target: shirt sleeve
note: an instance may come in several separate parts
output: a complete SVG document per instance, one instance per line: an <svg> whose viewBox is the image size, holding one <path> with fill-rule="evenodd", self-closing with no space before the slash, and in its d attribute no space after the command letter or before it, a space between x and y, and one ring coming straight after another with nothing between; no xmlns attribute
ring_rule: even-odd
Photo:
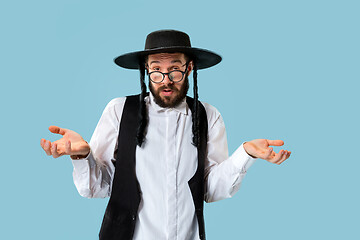
<svg viewBox="0 0 360 240"><path fill-rule="evenodd" d="M211 202L218 201L223 199L232 197L239 189L242 181L251 165L255 162L255 159L248 155L241 144L237 150L229 157L226 132L223 120L219 112L213 107L209 111L209 105L206 105L209 126L208 135L207 156L207 160L205 164L205 202Z"/></svg>
<svg viewBox="0 0 360 240"><path fill-rule="evenodd" d="M89 198L102 198L110 196L115 167L114 165L115 161L115 151L117 148L117 141L120 121L125 101L125 98L118 98L109 102L109 103L104 110L102 115L96 127L89 144L91 149L90 153L86 158L78 160L72 160L74 169L73 172L73 177L74 183L80 195Z"/></svg>

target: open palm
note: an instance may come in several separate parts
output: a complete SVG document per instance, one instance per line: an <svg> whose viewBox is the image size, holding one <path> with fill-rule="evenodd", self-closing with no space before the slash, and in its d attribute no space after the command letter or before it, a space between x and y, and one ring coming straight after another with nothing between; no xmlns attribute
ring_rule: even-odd
<svg viewBox="0 0 360 240"><path fill-rule="evenodd" d="M62 138L56 141L52 142L48 140L42 139L40 143L42 148L43 148L47 155L51 155L55 158L59 157L63 155L85 156L89 153L90 149L88 144L81 136L81 135L71 130L62 128L55 126L50 126L49 129L52 133L59 134L63 136Z"/></svg>
<svg viewBox="0 0 360 240"><path fill-rule="evenodd" d="M259 139L255 139L244 144L244 148L247 153L254 157L263 159L276 164L280 164L288 158L290 157L291 152L286 150L280 150L279 153L276 153L271 146L281 146L285 143L281 140L277 140Z"/></svg>

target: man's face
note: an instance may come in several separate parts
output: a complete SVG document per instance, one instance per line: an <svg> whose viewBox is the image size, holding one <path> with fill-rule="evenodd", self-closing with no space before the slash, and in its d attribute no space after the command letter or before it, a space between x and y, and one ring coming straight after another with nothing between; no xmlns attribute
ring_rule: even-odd
<svg viewBox="0 0 360 240"><path fill-rule="evenodd" d="M166 74L164 80L160 83L154 83L149 80L149 88L154 97L155 101L159 106L169 108L175 107L182 102L182 101L186 96L188 89L189 85L188 80L188 76L192 69L192 63L190 63L187 70L186 74L183 80L179 82L172 82ZM167 73L174 70L186 71L186 62L185 55L181 53L159 53L159 54L148 55L147 65L147 69L148 73L155 71L159 71L163 73Z"/></svg>

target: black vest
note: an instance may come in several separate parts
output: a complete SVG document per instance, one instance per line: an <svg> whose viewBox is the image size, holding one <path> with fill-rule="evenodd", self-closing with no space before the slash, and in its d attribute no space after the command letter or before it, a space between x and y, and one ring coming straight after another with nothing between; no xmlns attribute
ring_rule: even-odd
<svg viewBox="0 0 360 240"><path fill-rule="evenodd" d="M131 240L133 237L136 221L138 209L140 203L141 195L138 181L137 181L135 168L136 150L136 136L139 119L138 111L140 103L140 95L127 96L120 124L118 142L118 149L116 157L116 164L111 195L103 220L99 235L99 240ZM208 129L206 111L202 104L199 102L200 124L199 128L200 132L200 143L198 148L198 166L195 174L188 182L193 198L199 229L199 236L201 240L205 240L205 230L203 213L204 193L204 165L206 156L207 138ZM195 100L187 96L186 101L191 110ZM188 140L191 141L190 135Z"/></svg>

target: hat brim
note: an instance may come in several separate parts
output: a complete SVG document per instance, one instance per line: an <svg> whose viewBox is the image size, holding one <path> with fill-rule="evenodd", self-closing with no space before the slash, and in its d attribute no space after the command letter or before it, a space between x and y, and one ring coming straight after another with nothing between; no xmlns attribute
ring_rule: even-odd
<svg viewBox="0 0 360 240"><path fill-rule="evenodd" d="M129 69L139 69L139 64L143 62L143 58L151 54L162 53L171 53L180 52L185 54L189 56L190 58L195 59L198 69L203 69L211 67L221 62L222 58L221 56L215 53L208 50L204 49L189 47L166 47L162 48L159 48L141 51L124 54L114 59L114 61L118 66Z"/></svg>

